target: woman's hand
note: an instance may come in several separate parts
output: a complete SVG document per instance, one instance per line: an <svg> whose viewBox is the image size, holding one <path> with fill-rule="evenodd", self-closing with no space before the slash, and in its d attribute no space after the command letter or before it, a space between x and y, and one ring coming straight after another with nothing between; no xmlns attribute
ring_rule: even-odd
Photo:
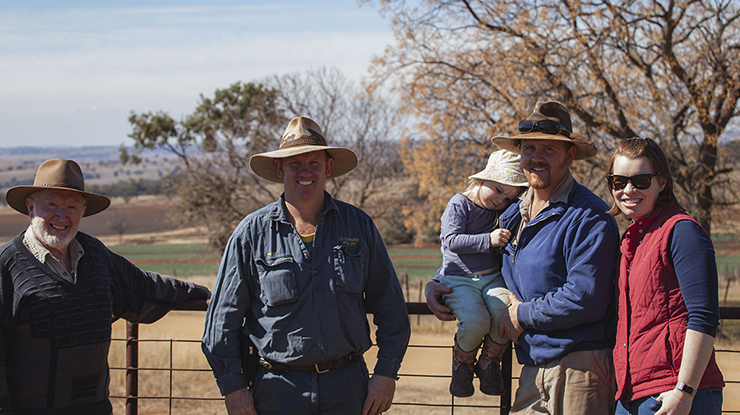
<svg viewBox="0 0 740 415"><path fill-rule="evenodd" d="M676 389L671 389L673 390L661 393L656 400L663 402L660 408L654 415L688 415L691 409L693 401L693 397L686 393Z"/></svg>

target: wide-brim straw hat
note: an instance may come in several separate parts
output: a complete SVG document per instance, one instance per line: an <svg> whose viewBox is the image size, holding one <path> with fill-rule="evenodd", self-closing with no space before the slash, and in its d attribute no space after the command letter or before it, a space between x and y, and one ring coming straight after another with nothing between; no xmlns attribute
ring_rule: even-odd
<svg viewBox="0 0 740 415"><path fill-rule="evenodd" d="M587 137L573 132L571 120L568 108L560 102L554 101L549 101L545 102L537 102L534 111L527 119L533 121L550 120L559 122L569 133L569 137L563 134L551 134L539 131L518 134L510 137L496 136L491 139L493 143L504 149L517 153L521 153L519 147L521 140L551 140L567 142L573 144L577 150L575 157L576 160L588 159L596 155L598 149L590 141Z"/></svg>
<svg viewBox="0 0 740 415"><path fill-rule="evenodd" d="M250 167L255 174L264 179L277 183L283 183L282 178L278 177L274 164L274 160L295 156L316 151L327 151L334 160L331 174L328 179L336 178L349 172L357 166L358 160L356 155L352 150L341 147L332 147L328 145L319 125L311 119L306 117L296 117L290 121L281 139L278 150L253 155L249 160Z"/></svg>
<svg viewBox="0 0 740 415"><path fill-rule="evenodd" d="M523 172L521 165L521 155L507 150L497 150L490 155L485 169L473 175L469 176L469 179L478 179L492 181L511 186L528 186L528 182L526 177Z"/></svg>
<svg viewBox="0 0 740 415"><path fill-rule="evenodd" d="M110 199L101 195L85 191L83 174L78 164L72 160L57 158L42 162L36 172L33 185L29 186L16 186L9 189L6 193L6 200L9 206L21 213L29 215L25 200L36 191L47 189L63 190L77 192L85 198L86 204L86 209L83 216L90 216L102 212L110 205Z"/></svg>

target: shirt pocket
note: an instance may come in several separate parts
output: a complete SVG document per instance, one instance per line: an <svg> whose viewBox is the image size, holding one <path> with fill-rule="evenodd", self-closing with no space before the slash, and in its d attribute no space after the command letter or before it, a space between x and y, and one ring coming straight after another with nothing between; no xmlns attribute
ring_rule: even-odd
<svg viewBox="0 0 740 415"><path fill-rule="evenodd" d="M283 258L267 259L260 258L256 260L259 276L259 280L261 289L260 298L266 305L272 307L292 303L298 300L298 292L293 258L289 257L281 257Z"/></svg>
<svg viewBox="0 0 740 415"><path fill-rule="evenodd" d="M334 261L336 289L339 292L358 294L362 294L365 283L365 267L367 254L367 250L363 247L356 247L342 245L334 247Z"/></svg>

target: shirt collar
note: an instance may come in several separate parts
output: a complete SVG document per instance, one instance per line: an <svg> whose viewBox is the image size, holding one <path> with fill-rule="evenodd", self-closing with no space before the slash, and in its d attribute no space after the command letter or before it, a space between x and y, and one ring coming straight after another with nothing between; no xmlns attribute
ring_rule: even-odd
<svg viewBox="0 0 740 415"><path fill-rule="evenodd" d="M273 220L280 220L288 222L288 217L286 211L285 205L284 192L280 197L278 201L267 215L267 216ZM324 191L324 201L323 210L320 216L326 215L330 211L337 211L337 205L335 200L328 192Z"/></svg>
<svg viewBox="0 0 740 415"><path fill-rule="evenodd" d="M34 232L31 225L29 225L24 234L23 241L24 244L39 262L46 264L50 261L53 261L57 264L61 265L60 261L52 255L49 249L45 247L37 237ZM68 249L73 270L73 279L75 279L76 269L80 259L84 254L84 250L77 240L74 237L70 242Z"/></svg>
<svg viewBox="0 0 740 415"><path fill-rule="evenodd" d="M564 181L555 191L546 204L545 208L555 203L567 203L569 199L569 196L574 186L575 181L569 170ZM529 187L525 193L520 196L521 202L519 207L521 215L525 219L525 223L530 221L529 214L534 194L534 188Z"/></svg>

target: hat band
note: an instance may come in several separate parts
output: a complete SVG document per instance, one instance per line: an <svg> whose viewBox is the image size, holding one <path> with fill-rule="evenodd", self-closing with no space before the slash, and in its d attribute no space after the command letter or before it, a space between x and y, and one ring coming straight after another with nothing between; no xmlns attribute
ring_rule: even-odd
<svg viewBox="0 0 740 415"><path fill-rule="evenodd" d="M46 183L37 185L34 186L41 187L56 187L67 188L80 191L84 191L84 189L80 188L79 187L64 183Z"/></svg>
<svg viewBox="0 0 740 415"><path fill-rule="evenodd" d="M519 122L518 129L521 134L534 132L538 131L546 134L555 135L561 134L569 138L571 133L559 122L551 120L543 120L535 121L528 119L526 119Z"/></svg>
<svg viewBox="0 0 740 415"><path fill-rule="evenodd" d="M289 148L293 147L310 145L319 146L327 146L326 141L322 134L312 129L308 128L306 129L311 135L302 135L298 137L294 134L290 134L283 137L280 144L279 149Z"/></svg>

